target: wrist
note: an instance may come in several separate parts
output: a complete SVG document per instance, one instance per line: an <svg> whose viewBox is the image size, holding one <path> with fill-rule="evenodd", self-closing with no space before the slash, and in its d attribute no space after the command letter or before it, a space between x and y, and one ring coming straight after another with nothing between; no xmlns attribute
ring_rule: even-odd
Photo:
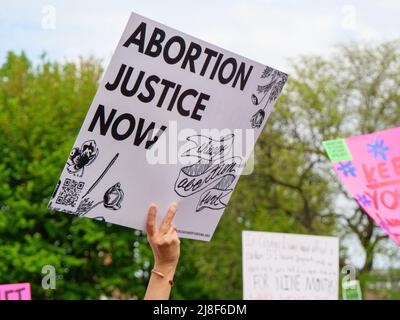
<svg viewBox="0 0 400 320"><path fill-rule="evenodd" d="M174 263L161 263L155 262L154 266L154 270L158 271L162 273L166 276L173 276L175 272L176 268L176 264Z"/></svg>

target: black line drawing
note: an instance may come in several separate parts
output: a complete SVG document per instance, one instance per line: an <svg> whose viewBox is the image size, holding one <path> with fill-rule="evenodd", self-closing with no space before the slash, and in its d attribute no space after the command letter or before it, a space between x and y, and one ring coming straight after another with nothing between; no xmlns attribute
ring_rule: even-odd
<svg viewBox="0 0 400 320"><path fill-rule="evenodd" d="M124 198L124 193L121 187L120 181L110 187L104 194L102 200L95 203L95 201L88 198L84 198L80 203L76 212L77 216L84 216L90 211L102 203L105 208L112 210L117 210L121 209L121 204Z"/></svg>
<svg viewBox="0 0 400 320"><path fill-rule="evenodd" d="M212 188L206 190L202 194L198 203L196 207L196 212L202 211L205 207L213 210L218 210L222 209L226 207L227 203L222 200L234 190L228 188L232 184L236 177L233 175L226 175Z"/></svg>
<svg viewBox="0 0 400 320"><path fill-rule="evenodd" d="M261 127L261 126L264 121L265 115L266 115L264 110L263 109L259 109L256 114L255 114L251 117L250 121L252 128L257 128Z"/></svg>
<svg viewBox="0 0 400 320"><path fill-rule="evenodd" d="M229 134L218 140L202 135L195 135L187 137L186 140L193 143L193 147L191 147L181 154L182 157L193 157L207 161L211 161L222 158L231 151L233 144L234 134Z"/></svg>
<svg viewBox="0 0 400 320"><path fill-rule="evenodd" d="M56 195L60 186L61 182L61 180L59 180L56 186L54 191L53 192L51 199L55 199L54 198Z"/></svg>
<svg viewBox="0 0 400 320"><path fill-rule="evenodd" d="M124 197L124 193L122 189L121 188L121 184L118 182L107 190L104 195L103 198L103 204L107 209L118 210L121 208L121 201L122 203Z"/></svg>
<svg viewBox="0 0 400 320"><path fill-rule="evenodd" d="M96 144L95 140L90 140L83 142L80 148L75 146L71 151L69 157L69 161L66 163L68 164L67 169L68 173L73 174L77 176L82 177L84 172L84 168L94 162L98 155L99 151Z"/></svg>
<svg viewBox="0 0 400 320"><path fill-rule="evenodd" d="M119 155L119 153L117 153L112 159L108 165L106 167L98 178L92 185L85 194L82 198L85 198L98 184L103 178L108 171L110 169L117 159Z"/></svg>
<svg viewBox="0 0 400 320"><path fill-rule="evenodd" d="M251 94L251 100L254 106L258 106L267 98L265 102L264 107L260 108L250 119L251 127L254 128L260 128L265 118L271 111L272 105L277 99L282 90L284 85L288 79L288 75L280 71L274 69L270 67L266 66L260 78L263 79L268 79L268 83L265 85L257 85L257 94L263 94L260 100L256 94ZM267 106L269 108L266 110Z"/></svg>
<svg viewBox="0 0 400 320"><path fill-rule="evenodd" d="M97 221L106 222L106 219L104 217L100 216L96 217L93 217L92 219Z"/></svg>
<svg viewBox="0 0 400 320"><path fill-rule="evenodd" d="M186 137L188 141L195 142L195 147L191 147L182 153L181 155L194 157L199 162L182 168L181 169L175 182L174 189L175 193L181 197L188 197L203 191L196 207L196 213L206 208L214 210L219 210L225 208L227 203L222 200L234 190L229 188L236 178L243 159L237 156L230 156L226 158L226 150L230 151L233 144L234 136L233 134L218 139L202 136L207 142L201 145L196 143L193 138L200 135Z"/></svg>
<svg viewBox="0 0 400 320"><path fill-rule="evenodd" d="M184 167L180 170L174 186L174 190L179 196L184 197L190 196L203 190L215 184L228 175L236 176L242 160L240 157L233 157L220 163L214 163L210 162L206 163L200 161L192 165Z"/></svg>

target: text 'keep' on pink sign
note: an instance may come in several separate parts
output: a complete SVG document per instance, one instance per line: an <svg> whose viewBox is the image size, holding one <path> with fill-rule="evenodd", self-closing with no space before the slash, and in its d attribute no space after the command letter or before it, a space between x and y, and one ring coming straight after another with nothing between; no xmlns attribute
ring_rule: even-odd
<svg viewBox="0 0 400 320"><path fill-rule="evenodd" d="M30 283L18 283L16 284L6 284L0 285L0 300L31 300L31 288Z"/></svg>
<svg viewBox="0 0 400 320"><path fill-rule="evenodd" d="M398 245L400 245L400 127L364 135L351 137L343 139L324 141L323 144L342 183L352 195L358 203L391 238L395 240Z"/></svg>

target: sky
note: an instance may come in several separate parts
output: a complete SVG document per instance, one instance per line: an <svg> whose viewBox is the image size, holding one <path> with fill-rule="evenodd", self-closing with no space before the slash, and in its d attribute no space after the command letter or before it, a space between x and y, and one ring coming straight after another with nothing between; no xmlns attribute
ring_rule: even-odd
<svg viewBox="0 0 400 320"><path fill-rule="evenodd" d="M79 0L60 1L56 0L0 0L0 65L5 59L8 50L19 52L23 49L30 59L36 62L44 51L51 60L64 61L76 60L80 56L86 57L92 55L101 59L105 68L109 61L132 11L206 41L259 62L290 73L291 67L291 60L302 55L327 55L332 52L337 44L353 42L362 43L376 43L400 38L400 0L323 0L319 1L303 0L205 0L199 1L157 0ZM353 246L355 261L363 261L363 251Z"/></svg>
<svg viewBox="0 0 400 320"><path fill-rule="evenodd" d="M301 0L219 0L185 1L171 0L165 1L157 0L118 0L108 1L102 0L68 1L46 0L0 0L0 63L4 61L7 51L25 51L30 59L37 61L42 52L46 52L49 58L60 61L77 59L77 57L93 55L101 59L106 67L116 46L131 12L135 12L201 39L270 66L290 73L290 59L306 54L329 54L338 43L357 42L369 43L386 41L400 36L400 0L325 0L321 1Z"/></svg>

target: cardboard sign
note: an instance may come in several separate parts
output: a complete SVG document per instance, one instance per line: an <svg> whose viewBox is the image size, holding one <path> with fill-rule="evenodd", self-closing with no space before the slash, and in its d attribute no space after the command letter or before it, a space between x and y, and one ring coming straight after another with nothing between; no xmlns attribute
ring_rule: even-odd
<svg viewBox="0 0 400 320"><path fill-rule="evenodd" d="M163 217L172 201L178 202L179 208L174 221L180 237L204 240L210 240L254 145L287 79L287 74L232 53L136 14L132 14L94 98L49 204L49 208L56 210L144 230L148 207L152 203L156 203L159 209L158 220Z"/></svg>
<svg viewBox="0 0 400 320"><path fill-rule="evenodd" d="M394 128L369 134L342 139L342 148L347 148L350 157L346 156L346 152L341 154L345 156L344 158L336 157L332 160L332 165L339 176L342 183L352 195L358 203L371 217L379 226L383 228L390 237L400 244L400 148L399 139L400 141L400 128ZM327 151L328 155L332 154L330 146L334 140L324 142L324 146Z"/></svg>
<svg viewBox="0 0 400 320"><path fill-rule="evenodd" d="M18 283L16 284L6 284L0 285L0 300L31 300L31 290L30 283Z"/></svg>
<svg viewBox="0 0 400 320"><path fill-rule="evenodd" d="M335 237L315 236L292 234L248 231L243 231L242 235L243 261L243 298L247 300L308 300L312 299L331 300L338 300L339 267L339 240Z"/></svg>
<svg viewBox="0 0 400 320"><path fill-rule="evenodd" d="M343 300L362 300L362 296L360 284L358 280L349 280L351 281L347 281L343 282L342 287L342 296Z"/></svg>

